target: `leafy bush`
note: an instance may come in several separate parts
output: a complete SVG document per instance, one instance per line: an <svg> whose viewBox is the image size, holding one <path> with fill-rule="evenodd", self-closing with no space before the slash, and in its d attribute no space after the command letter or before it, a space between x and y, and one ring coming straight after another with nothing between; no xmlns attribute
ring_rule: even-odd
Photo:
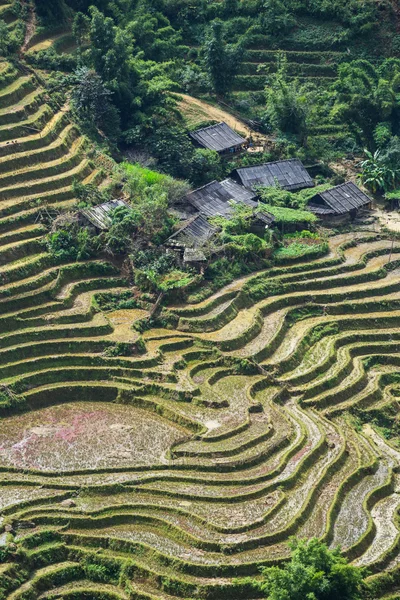
<svg viewBox="0 0 400 600"><path fill-rule="evenodd" d="M329 252L329 246L327 242L324 242L317 244L308 245L297 241L287 246L281 247L275 250L273 257L278 264L281 263L302 258L313 258L324 255Z"/></svg>
<svg viewBox="0 0 400 600"><path fill-rule="evenodd" d="M263 202L269 205L280 207L285 207L295 209L304 209L307 204L308 200L316 194L326 190L331 187L329 183L324 183L313 188L304 189L297 192L292 192L285 190L278 185L275 187L258 187L257 190Z"/></svg>
<svg viewBox="0 0 400 600"><path fill-rule="evenodd" d="M397 166L392 167L390 163L379 149L373 154L366 149L365 152L367 158L361 162L361 167L362 171L360 177L363 184L373 192L386 192L394 188L396 183L400 176L400 168Z"/></svg>
<svg viewBox="0 0 400 600"><path fill-rule="evenodd" d="M95 298L97 306L99 307L99 309L105 312L124 309L134 309L140 307L140 302L135 298L133 296L131 291L124 291L126 292L117 293L105 292L96 294Z"/></svg>
<svg viewBox="0 0 400 600"><path fill-rule="evenodd" d="M64 215L55 220L53 224L52 231L47 235L46 240L47 251L58 261L79 260L84 260L95 256L101 247L101 243L100 239L93 235L88 227L82 227L79 223L77 217L73 215Z"/></svg>
<svg viewBox="0 0 400 600"><path fill-rule="evenodd" d="M132 356L139 353L142 354L146 352L146 347L144 342L142 338L140 338L135 342L117 342L109 346L105 349L104 354L109 357L116 357L121 356L125 357Z"/></svg>
<svg viewBox="0 0 400 600"><path fill-rule="evenodd" d="M289 545L291 550L291 560L282 567L271 567L262 569L263 581L260 587L269 600L362 600L362 586L365 570L361 568L348 564L347 558L343 557L339 549L329 550L327 546L315 538L308 541L309 542L292 539Z"/></svg>
<svg viewBox="0 0 400 600"><path fill-rule="evenodd" d="M56 71L64 71L71 72L75 70L77 66L77 61L74 56L57 52L53 47L40 50L37 52L28 53L27 58L29 63L33 64L37 68Z"/></svg>
<svg viewBox="0 0 400 600"><path fill-rule="evenodd" d="M306 223L311 225L317 222L317 217L312 213L308 211L304 210L295 210L295 209L273 206L266 204L265 209L275 217L275 224L287 224L298 225Z"/></svg>

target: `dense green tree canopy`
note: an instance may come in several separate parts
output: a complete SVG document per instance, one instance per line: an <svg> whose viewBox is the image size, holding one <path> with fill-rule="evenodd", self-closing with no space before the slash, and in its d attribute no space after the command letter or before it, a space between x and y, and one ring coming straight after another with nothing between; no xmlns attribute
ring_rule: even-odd
<svg viewBox="0 0 400 600"><path fill-rule="evenodd" d="M268 600L362 600L361 589L363 578L363 570L348 564L347 560L342 556L339 550L329 550L327 546L314 538L307 542L293 539L290 544L291 552L291 560L283 567L271 567L263 570L264 581L262 588Z"/></svg>

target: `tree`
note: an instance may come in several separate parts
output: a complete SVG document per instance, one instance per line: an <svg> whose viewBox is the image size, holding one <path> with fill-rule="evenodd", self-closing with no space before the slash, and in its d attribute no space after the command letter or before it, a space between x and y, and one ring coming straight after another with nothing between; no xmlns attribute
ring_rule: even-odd
<svg viewBox="0 0 400 600"><path fill-rule="evenodd" d="M91 16L91 20L89 29L90 43L90 54L93 66L104 82L113 82L116 86L120 83L127 80L129 69L129 60L133 52L132 37L127 31L115 26L113 19L104 15L96 7L92 6L89 10Z"/></svg>
<svg viewBox="0 0 400 600"><path fill-rule="evenodd" d="M310 103L308 97L297 80L289 80L287 74L287 56L278 57L278 72L270 77L266 90L267 111L270 122L276 128L282 132L297 135L301 144L305 144L307 139L308 127L308 118L310 110Z"/></svg>
<svg viewBox="0 0 400 600"><path fill-rule="evenodd" d="M264 580L260 587L268 600L361 600L361 593L364 574L364 569L350 565L338 549L330 550L326 545L314 537L309 542L292 539L290 543L291 555L290 561L284 567L270 567L262 570Z"/></svg>
<svg viewBox="0 0 400 600"><path fill-rule="evenodd" d="M200 149L202 148L194 150L191 161L191 173L189 176L194 185L198 186L215 179L219 179L222 175L222 170L221 159L219 155L216 151L207 149Z"/></svg>
<svg viewBox="0 0 400 600"><path fill-rule="evenodd" d="M61 23L66 20L66 6L63 0L53 0L50 2L47 0L35 0L36 10L38 15L43 19L50 22L57 23Z"/></svg>
<svg viewBox="0 0 400 600"><path fill-rule="evenodd" d="M87 36L89 31L90 19L86 15L81 12L77 12L74 18L72 26L72 32L77 44L79 51L81 50L84 41Z"/></svg>
<svg viewBox="0 0 400 600"><path fill-rule="evenodd" d="M261 22L263 30L267 33L273 35L281 34L281 35L286 33L292 29L296 23L295 18L290 13L286 3L281 0L263 0L261 7Z"/></svg>
<svg viewBox="0 0 400 600"><path fill-rule="evenodd" d="M399 134L400 100L400 59L391 58L385 60L381 65L376 66L366 60L356 60L339 66L339 77L333 88L335 95L335 103L331 114L335 119L347 124L360 143L367 146L370 150L374 151L376 147L376 139L379 135L379 128L384 123L391 128L391 134Z"/></svg>
<svg viewBox="0 0 400 600"><path fill-rule="evenodd" d="M219 20L215 20L211 26L211 30L204 45L203 51L205 66L217 95L224 95L232 89L235 77L238 71L238 68L243 56L244 50L242 43L234 44L227 44L223 38L223 22Z"/></svg>
<svg viewBox="0 0 400 600"><path fill-rule="evenodd" d="M77 84L73 90L71 96L71 101L79 119L85 124L104 130L109 135L111 139L117 139L119 132L119 119L118 112L112 104L110 99L112 92L105 87L100 77L95 71L85 67L80 67L75 73L75 77Z"/></svg>

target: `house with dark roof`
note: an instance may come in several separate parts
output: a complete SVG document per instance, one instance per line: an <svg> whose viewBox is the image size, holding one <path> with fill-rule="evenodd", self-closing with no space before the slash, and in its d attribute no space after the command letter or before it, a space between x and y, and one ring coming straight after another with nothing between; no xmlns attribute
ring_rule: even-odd
<svg viewBox="0 0 400 600"><path fill-rule="evenodd" d="M206 217L211 217L220 216L228 218L232 215L233 211L232 203L243 204L254 208L258 206L255 200L257 194L242 187L229 178L221 182L215 180L201 187L186 195L182 200L183 204L188 204L194 209Z"/></svg>
<svg viewBox="0 0 400 600"><path fill-rule="evenodd" d="M117 208L123 206L129 209L131 208L123 199L117 199L86 209L80 211L79 216L79 220L83 225L87 225L95 229L97 233L110 229L112 222L112 212Z"/></svg>
<svg viewBox="0 0 400 600"><path fill-rule="evenodd" d="M229 178L219 182L213 181L190 193L185 196L182 201L197 211L206 218L210 218L219 216L229 219L234 215L234 204L244 204L253 210L252 225L265 228L272 224L275 220L273 216L260 208L258 202L255 200L256 194L233 181Z"/></svg>
<svg viewBox="0 0 400 600"><path fill-rule="evenodd" d="M371 198L352 182L347 182L317 194L309 200L307 208L316 215L323 221L332 224L340 224L356 217L359 210L365 208L370 208L372 203Z"/></svg>
<svg viewBox="0 0 400 600"><path fill-rule="evenodd" d="M299 159L289 159L287 160L277 161L249 167L239 168L235 170L236 176L242 185L248 189L254 190L258 187L281 187L286 190L291 191L296 191L314 186L314 182L302 163Z"/></svg>
<svg viewBox="0 0 400 600"><path fill-rule="evenodd" d="M169 237L165 244L169 247L184 251L186 248L198 249L206 245L218 231L217 227L211 225L201 214L197 214L197 215L188 220L181 228Z"/></svg>
<svg viewBox="0 0 400 600"><path fill-rule="evenodd" d="M218 153L235 152L241 150L246 142L246 139L241 136L224 122L216 124L189 133L191 138L197 146L208 149L217 151Z"/></svg>

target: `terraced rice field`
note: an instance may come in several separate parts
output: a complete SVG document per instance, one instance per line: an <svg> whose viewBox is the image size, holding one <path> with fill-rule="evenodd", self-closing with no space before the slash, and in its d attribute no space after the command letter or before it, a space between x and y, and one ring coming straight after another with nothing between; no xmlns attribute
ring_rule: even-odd
<svg viewBox="0 0 400 600"><path fill-rule="evenodd" d="M3 65L12 74L0 92L0 383L9 398L0 405L0 552L10 543L8 558L0 567L0 583L8 600L26 600L35 598L186 599L260 598L244 577L259 578L259 567L286 559L288 536L320 537L332 546L341 545L349 559L370 569L372 579L381 580L377 597L387 597L400 583L399 489L399 450L370 425L380 410L398 408L400 351L400 246L376 234L354 233L331 237L331 254L313 262L271 269L239 280L202 302L167 307L177 327L145 331L146 353L139 357L107 357L103 351L116 341L134 341L138 335L130 325L144 314L136 309L103 314L95 309L93 297L102 290L120 291L128 286L115 267L101 260L55 265L42 243L45 230L40 221L40 212L60 210L73 205L73 179L101 182L102 172L88 157L88 143L70 121L66 106L55 113L48 106L46 93L31 72L22 73ZM380 574L391 571L390 585Z"/></svg>

